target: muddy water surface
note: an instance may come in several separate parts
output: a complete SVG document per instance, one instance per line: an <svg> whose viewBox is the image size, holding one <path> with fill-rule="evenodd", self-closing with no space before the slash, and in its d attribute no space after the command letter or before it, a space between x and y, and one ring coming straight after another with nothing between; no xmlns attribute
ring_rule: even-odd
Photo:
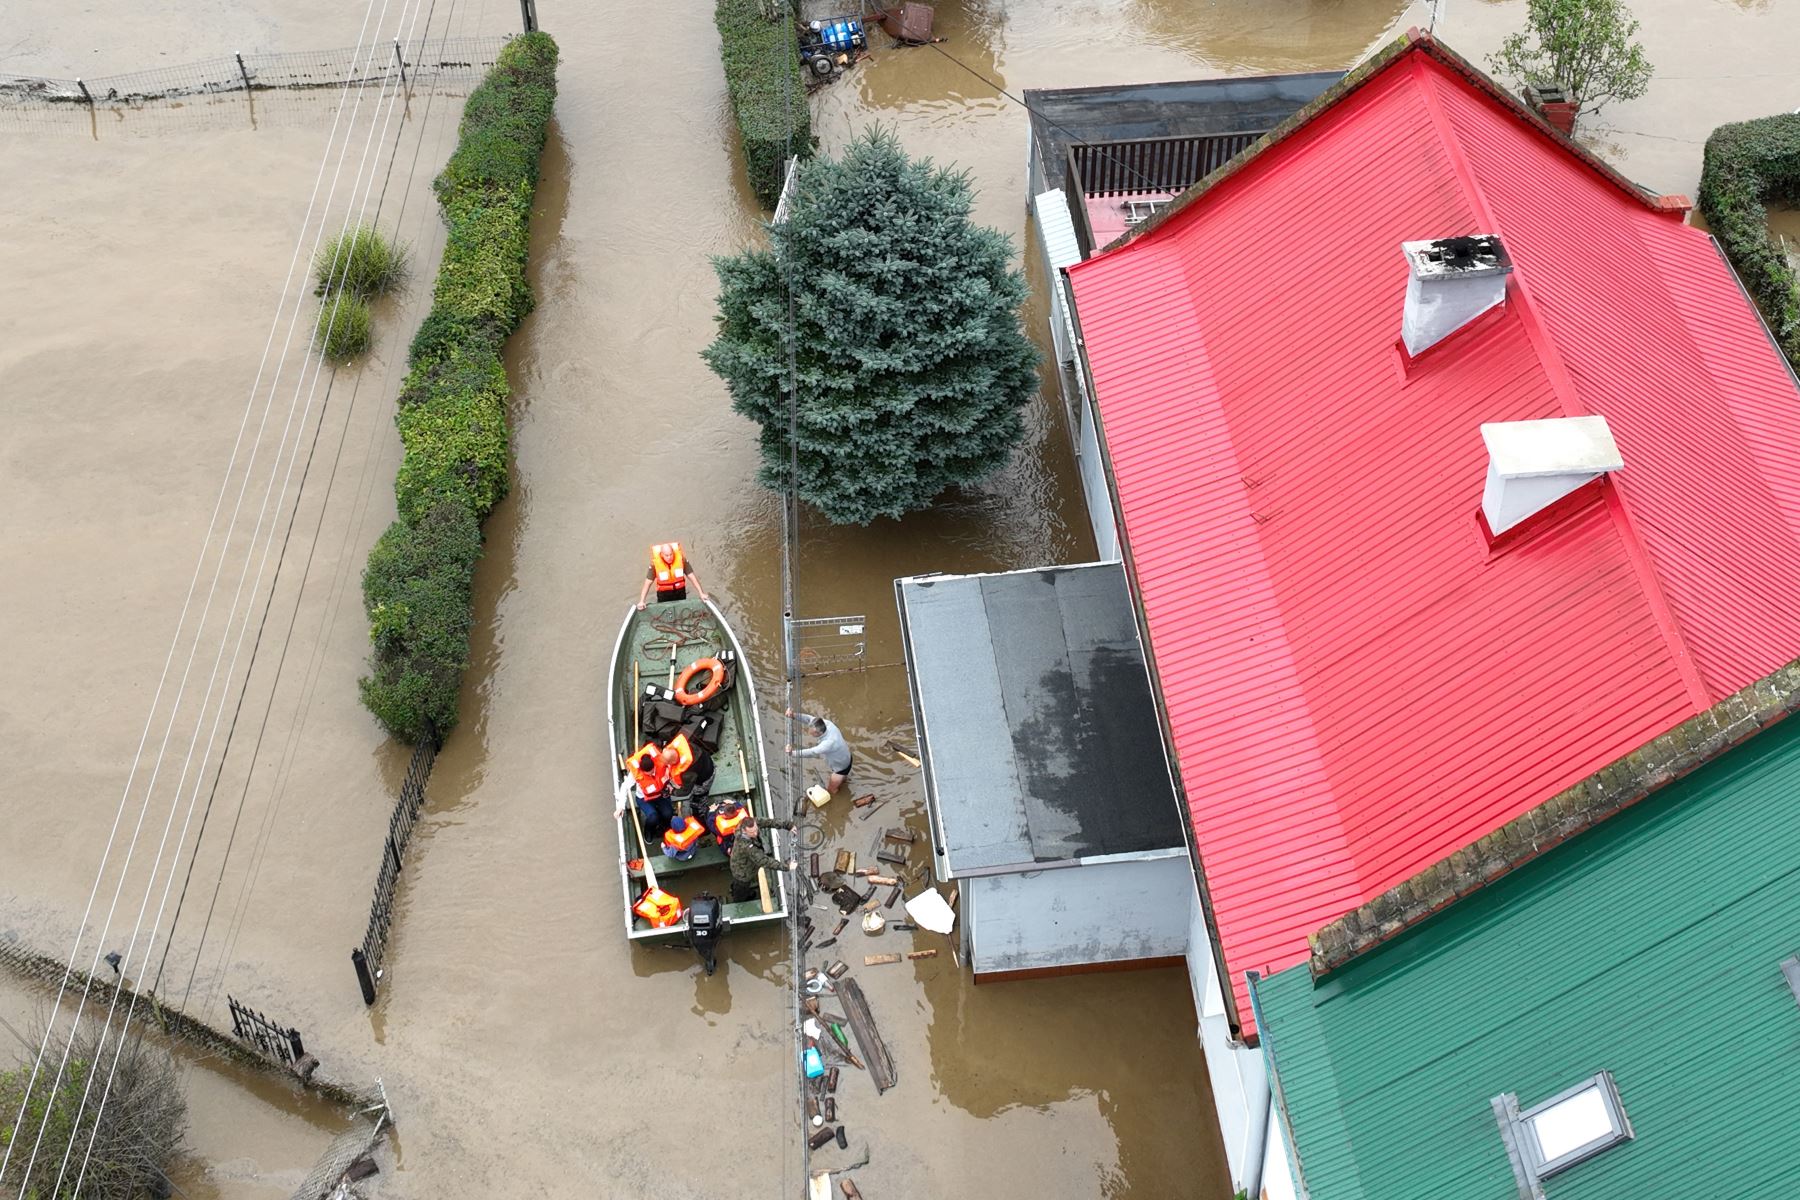
<svg viewBox="0 0 1800 1200"><path fill-rule="evenodd" d="M640 6L539 4L566 58L533 237L538 310L513 343L515 491L489 522L463 722L441 755L406 871L381 1003L365 1012L348 971L403 754L381 740L352 699L365 643L354 578L391 509L393 363L417 318L422 286L390 304L354 410L340 391L322 429L322 457L343 437L342 466L309 481L282 588L308 581L216 921L196 974L207 1005L229 990L289 1017L335 1070L386 1081L406 1138L387 1195L795 1195L785 954L775 939L743 938L710 981L682 953L623 948L601 733L608 649L650 540L681 536L774 689L780 609L777 506L754 482L754 440L696 354L711 336L715 281L706 259L757 238L759 219L736 162L708 4L661 6L654 53L635 36ZM0 532L0 610L11 649L0 672L0 928L65 946L84 903L277 292L329 117L273 129L175 129L139 140L32 133L0 148L13 187L0 200L0 268L35 285L0 296L0 371L10 415L0 446L13 517ZM875 1196L1220 1196L1223 1178L1185 977L1171 971L969 989L943 958L860 973L893 1032L901 1088L846 1098L846 1120L875 1156L861 1177ZM1024 223L1025 117L1000 90L1346 66L1429 11L1392 0L966 2L939 5L945 47L881 53L815 98L816 130L828 150L873 120L896 127L909 149L971 170L980 219L1014 234L1036 278ZM857 783L918 824L916 780L880 744L911 729L889 581L907 572L1003 569L1091 554L1058 402L1034 405L1025 446L1000 478L904 522L846 531L804 521L800 615L868 614L873 670L808 683L863 755ZM1692 191L1703 137L1715 122L1800 105L1785 53L1800 34L1800 5L1664 0L1637 5L1660 77L1647 98L1607 110L1586 136L1628 173L1661 191ZM141 46L177 57L351 44L361 7L313 3L144 11L38 5L46 33L4 68L53 74L136 69ZM439 235L423 185L447 152L450 123L419 112L421 163L401 227L428 278ZM1447 0L1438 33L1478 61L1518 21L1521 4ZM230 1103L209 1093L195 1101L206 1152L230 1159ZM241 732L219 801L234 806L251 743ZM510 11L460 10L463 34L499 32ZM248 693L256 717L274 676L265 659ZM185 976L193 936L186 915L175 958ZM196 876L220 870L213 832Z"/></svg>

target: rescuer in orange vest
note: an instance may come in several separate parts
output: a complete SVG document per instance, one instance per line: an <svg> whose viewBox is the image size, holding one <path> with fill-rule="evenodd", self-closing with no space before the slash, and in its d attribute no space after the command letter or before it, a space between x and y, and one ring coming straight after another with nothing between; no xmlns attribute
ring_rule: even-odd
<svg viewBox="0 0 1800 1200"><path fill-rule="evenodd" d="M680 542L667 542L654 545L650 548L650 566L637 603L638 611L644 610L653 584L656 591L656 599L660 601L685 599L689 583L703 602L708 599L699 580L686 560Z"/></svg>
<svg viewBox="0 0 1800 1200"><path fill-rule="evenodd" d="M708 812L707 821L720 848L729 854L735 835L747 818L747 811L741 802L735 798L728 798L712 806Z"/></svg>

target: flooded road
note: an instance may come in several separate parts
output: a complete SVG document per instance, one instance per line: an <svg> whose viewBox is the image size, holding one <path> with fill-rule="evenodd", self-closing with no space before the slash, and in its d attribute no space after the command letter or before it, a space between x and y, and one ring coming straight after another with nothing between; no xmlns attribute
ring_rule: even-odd
<svg viewBox="0 0 1800 1200"><path fill-rule="evenodd" d="M720 976L699 978L688 955L623 946L602 734L607 656L649 542L679 536L744 639L771 697L779 680L779 523L776 499L756 486L754 437L696 354L711 338L715 281L707 260L757 238L760 218L740 174L708 3L659 7L655 50L628 36L638 5L539 2L540 19L563 46L560 92L531 241L538 308L507 350L515 388L515 490L489 520L462 723L439 757L405 872L381 1002L364 1011L349 969L404 752L385 743L354 701L367 638L355 584L368 546L392 515L394 363L419 315L420 281L379 316L378 352L335 391L271 620L280 627L316 541L258 767L197 979L215 1020L228 992L294 1022L336 1073L386 1082L405 1145L383 1195L798 1195L784 946L753 936L728 944ZM329 116L272 128L183 130L166 118L152 137L10 134L0 263L33 286L0 296L0 381L10 402L0 459L13 509L0 534L0 625L12 649L0 671L0 926L53 951L67 945L87 894L281 278ZM844 1114L875 1155L861 1179L868 1195L1223 1197L1223 1174L1185 975L1162 971L969 988L943 960L862 974L878 1015L894 1012L901 1087ZM1026 115L999 90L1344 67L1430 12L1395 0L968 0L938 6L943 48L883 52L814 98L815 130L828 151L874 120L896 128L908 150L972 172L979 220L1011 233L1035 274L1025 223ZM872 670L807 683L859 750L858 785L920 823L916 777L879 747L912 734L890 586L897 575L1080 561L1093 553L1057 396L1035 403L1015 462L993 481L902 522L841 530L803 516L799 615L867 614ZM1800 41L1800 4L1664 0L1636 5L1658 77L1646 99L1610 109L1585 133L1622 170L1661 191L1693 191L1702 139L1716 122L1800 105L1786 49ZM145 44L171 56L350 45L360 11L338 4L204 6L163 17L97 8L73 14L35 0L34 46L0 67L57 74L138 69ZM426 189L454 134L446 107L415 112L420 161L399 226L427 280L441 236ZM1437 32L1477 62L1518 22L1522 4L1448 0ZM196 1098L196 1145L229 1160L231 1105ZM460 34L504 32L515 8L459 8ZM241 1161L214 1182L221 1196L272 1194ZM219 804L235 806L249 744L226 767ZM261 661L245 707L259 718L275 663ZM195 875L210 883L222 845L210 832ZM194 943L187 915L173 956L184 976Z"/></svg>

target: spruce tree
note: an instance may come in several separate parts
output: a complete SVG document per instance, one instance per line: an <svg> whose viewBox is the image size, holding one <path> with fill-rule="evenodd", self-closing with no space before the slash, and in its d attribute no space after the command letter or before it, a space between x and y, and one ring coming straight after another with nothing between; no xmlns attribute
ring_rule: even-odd
<svg viewBox="0 0 1800 1200"><path fill-rule="evenodd" d="M714 260L721 282L718 338L702 356L727 385L736 410L761 425L762 483L785 492L789 476L789 297L784 267L792 271L799 496L836 524L863 524L922 508L950 487L975 483L1003 466L1023 433L1021 409L1036 390L1036 352L1019 325L1027 284L1012 263L1010 238L971 222L972 191L968 175L909 160L893 133L877 129L856 139L839 160L819 157L802 164L787 219L770 229L772 248Z"/></svg>

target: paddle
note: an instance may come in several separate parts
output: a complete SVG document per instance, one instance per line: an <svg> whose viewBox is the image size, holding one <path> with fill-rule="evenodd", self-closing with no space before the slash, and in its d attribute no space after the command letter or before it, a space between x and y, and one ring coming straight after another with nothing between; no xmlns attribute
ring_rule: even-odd
<svg viewBox="0 0 1800 1200"><path fill-rule="evenodd" d="M759 867L758 872L761 912L766 915L773 912L774 908L767 868ZM751 798L745 756L741 742L737 749L740 767L740 778L745 791L745 804L749 806Z"/></svg>
<svg viewBox="0 0 1800 1200"><path fill-rule="evenodd" d="M649 854L647 842L641 826L641 820L635 798L628 795L626 801L627 806L630 810L634 827L640 844L645 878L649 888L659 888ZM620 756L620 770L628 770L625 758Z"/></svg>

